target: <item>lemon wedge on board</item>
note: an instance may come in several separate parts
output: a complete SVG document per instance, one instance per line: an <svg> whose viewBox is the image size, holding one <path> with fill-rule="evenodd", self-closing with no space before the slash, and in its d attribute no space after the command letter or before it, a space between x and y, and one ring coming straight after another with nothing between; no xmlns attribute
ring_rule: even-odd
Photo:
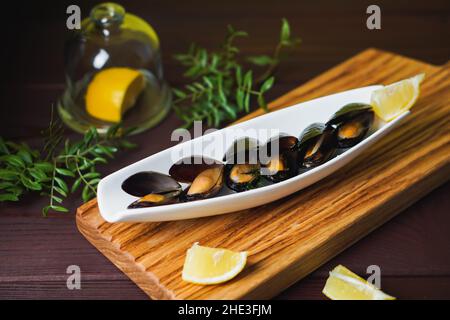
<svg viewBox="0 0 450 320"><path fill-rule="evenodd" d="M339 265L331 271L322 293L332 300L395 300L396 298L386 294L342 265Z"/></svg>
<svg viewBox="0 0 450 320"><path fill-rule="evenodd" d="M145 79L141 72L128 68L115 67L113 68L108 68L98 72L88 86L86 96L86 110L91 116L104 121L117 123L121 121L124 113L134 105L139 95L145 87Z"/></svg>
<svg viewBox="0 0 450 320"><path fill-rule="evenodd" d="M182 279L188 282L205 285L222 283L233 278L242 271L246 263L247 257L247 252L237 252L220 248L213 248L201 246L196 243L194 243L192 247L188 249L182 273Z"/></svg>
<svg viewBox="0 0 450 320"><path fill-rule="evenodd" d="M417 100L420 94L420 84L426 75L422 73L415 76L383 87L374 91L371 96L371 104L377 116L386 122L390 121L411 108Z"/></svg>

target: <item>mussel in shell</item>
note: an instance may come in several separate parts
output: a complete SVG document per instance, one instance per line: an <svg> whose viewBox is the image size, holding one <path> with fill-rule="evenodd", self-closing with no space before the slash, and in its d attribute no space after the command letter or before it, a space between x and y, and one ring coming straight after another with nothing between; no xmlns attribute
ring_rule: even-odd
<svg viewBox="0 0 450 320"><path fill-rule="evenodd" d="M177 190L179 191L175 191L162 194L157 194L153 193L146 195L135 201L128 206L128 209L144 208L168 204L177 203L179 200L179 195L181 194L181 190Z"/></svg>
<svg viewBox="0 0 450 320"><path fill-rule="evenodd" d="M191 157L182 159L170 167L169 173L175 180L186 183L190 183L190 186L182 193L182 199L186 201L190 201L209 198L215 196L221 189L223 185L223 179L224 165L218 161L210 158L198 156Z"/></svg>
<svg viewBox="0 0 450 320"><path fill-rule="evenodd" d="M204 199L209 198L214 196L222 189L223 183L223 179L224 165L220 166L215 166L205 170L200 173L193 181L184 194L185 200L190 201Z"/></svg>
<svg viewBox="0 0 450 320"><path fill-rule="evenodd" d="M141 198L128 206L128 208L139 208L148 207L177 202L182 189L180 184L171 177L167 175L151 171L147 171L145 172L140 172L133 175L126 179L122 184L122 189L126 192L132 195Z"/></svg>
<svg viewBox="0 0 450 320"><path fill-rule="evenodd" d="M259 163L253 164L244 163L242 164L227 164L225 167L225 180L228 187L236 192L240 192L256 188L260 179L260 169L261 167Z"/></svg>
<svg viewBox="0 0 450 320"><path fill-rule="evenodd" d="M186 183L192 183L197 176L202 172L210 168L223 166L223 163L217 160L204 156L192 156L190 157L182 158L172 165L169 171L169 175L174 179L179 182Z"/></svg>
<svg viewBox="0 0 450 320"><path fill-rule="evenodd" d="M304 129L304 130L300 136L299 141L299 152L300 164L304 167L309 168L317 166L325 162L331 158L335 152L337 147L336 132L334 128L321 123L314 123Z"/></svg>
<svg viewBox="0 0 450 320"><path fill-rule="evenodd" d="M245 137L236 140L233 144L227 151L224 156L224 161L226 161L225 170L225 180L227 187L237 192L240 192L256 188L260 179L260 169L261 167L258 158L258 151L259 145L258 140L249 137Z"/></svg>
<svg viewBox="0 0 450 320"><path fill-rule="evenodd" d="M262 150L268 158L262 165L263 169L262 170L263 176L270 181L275 182L279 182L295 176L298 171L298 140L296 137L287 135L281 135L274 138L270 139L262 149ZM271 150L273 149L279 149L277 150Z"/></svg>
<svg viewBox="0 0 450 320"><path fill-rule="evenodd" d="M253 164L258 162L258 158L259 144L258 140L253 138L248 137L244 137L238 139L234 141L233 145L229 147L224 156L222 160L229 164L232 163L236 164L237 163L251 163Z"/></svg>
<svg viewBox="0 0 450 320"><path fill-rule="evenodd" d="M351 103L346 105L336 112L327 123L327 125L336 127L336 132L338 148L349 148L359 143L366 135L374 120L374 113L370 105L361 103Z"/></svg>

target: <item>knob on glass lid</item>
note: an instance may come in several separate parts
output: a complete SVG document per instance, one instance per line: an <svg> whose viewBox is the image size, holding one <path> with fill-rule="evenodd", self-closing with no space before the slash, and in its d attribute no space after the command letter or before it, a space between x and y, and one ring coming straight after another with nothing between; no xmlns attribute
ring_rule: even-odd
<svg viewBox="0 0 450 320"><path fill-rule="evenodd" d="M142 19L130 13L126 13L123 7L114 3L102 3L92 9L90 16L82 21L81 29L74 32L65 44L65 66L66 88L58 104L59 113L64 122L76 131L83 132L90 126L95 126L101 134L111 126L120 122L126 127L136 127L139 132L154 126L162 120L168 112L171 102L171 95L170 90L163 77L160 48L158 36L152 27Z"/></svg>

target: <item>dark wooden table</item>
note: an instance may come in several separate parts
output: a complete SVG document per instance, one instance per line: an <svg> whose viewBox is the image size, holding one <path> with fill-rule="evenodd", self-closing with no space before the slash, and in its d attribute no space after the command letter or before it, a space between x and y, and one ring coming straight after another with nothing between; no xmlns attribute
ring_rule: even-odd
<svg viewBox="0 0 450 320"><path fill-rule="evenodd" d="M251 37L239 43L243 51L253 54L270 51L277 38L280 19L285 16L290 20L294 34L302 36L303 44L291 54L279 69L276 86L269 96L273 98L290 90L367 47L375 47L395 52L438 65L450 59L450 4L448 0L410 1L377 1L382 10L382 30L370 31L365 27L367 1L229 1L225 2L205 1L165 1L122 1L126 8L151 22L161 37L166 78L175 86L181 84L180 69L170 57L174 53L184 51L190 42L194 41L208 48L213 48L221 41L226 25L230 23L249 32ZM146 299L145 295L79 234L74 221L74 210L81 204L77 197L70 198L66 203L73 211L67 214L55 214L43 219L40 209L46 204L46 198L30 195L23 198L20 203L0 204L0 298L129 299ZM329 270L337 264L342 263L363 276L367 266L374 264L381 266L383 290L402 299L450 299L450 183L446 182L395 218L280 295L280 299L323 299L321 291ZM64 87L62 45L68 32L65 28L65 8L72 3L79 4L85 17L94 2L84 1L57 2L44 4L31 2L12 11L8 18L2 18L2 76L0 118L0 135L6 138L20 139L36 145L41 131L49 121L50 107L58 98ZM133 138L140 145L135 151L120 154L111 164L104 168L104 173L109 173L170 145L170 134L180 123L172 113L166 120L154 129ZM82 273L82 290L68 290L66 286L66 268L70 265L79 265Z"/></svg>

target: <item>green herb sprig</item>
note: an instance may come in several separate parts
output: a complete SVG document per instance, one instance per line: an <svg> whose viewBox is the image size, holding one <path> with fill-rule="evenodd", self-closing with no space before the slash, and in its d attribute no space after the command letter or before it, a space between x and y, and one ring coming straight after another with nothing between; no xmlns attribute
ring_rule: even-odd
<svg viewBox="0 0 450 320"><path fill-rule="evenodd" d="M283 49L294 46L300 43L300 39L291 37L289 22L283 18L280 34L280 39L274 50L272 55L249 56L244 60L259 67L265 67L265 71L258 77L254 78L254 71L250 69L246 70L236 57L240 51L233 43L236 38L249 36L246 31L235 30L232 26L228 26L226 38L220 50L211 52L205 49L192 44L186 54L178 54L173 57L186 68L184 76L191 81L182 88L174 88L173 92L176 98L174 102L174 109L179 118L184 121L183 127L190 127L194 121L206 121L208 126L218 126L224 121L235 120L240 112L249 113L252 99L256 99L258 106L267 111L267 104L263 95L272 88L275 80L272 75L282 57Z"/></svg>
<svg viewBox="0 0 450 320"><path fill-rule="evenodd" d="M65 198L80 189L83 202L86 202L96 196L96 191L101 175L96 168L98 164L106 164L120 148L133 148L133 144L124 139L132 129L123 130L120 125L112 126L104 136L100 136L95 128L90 128L79 141L73 142L63 137L64 130L60 121L53 121L53 115L49 127L45 132L47 137L41 151L32 149L25 143L18 144L11 141L6 141L0 137L0 202L9 201L18 201L26 192L38 192L49 197L49 204L42 209L42 213L46 216L50 210L60 212L65 212L69 210L62 204Z"/></svg>

